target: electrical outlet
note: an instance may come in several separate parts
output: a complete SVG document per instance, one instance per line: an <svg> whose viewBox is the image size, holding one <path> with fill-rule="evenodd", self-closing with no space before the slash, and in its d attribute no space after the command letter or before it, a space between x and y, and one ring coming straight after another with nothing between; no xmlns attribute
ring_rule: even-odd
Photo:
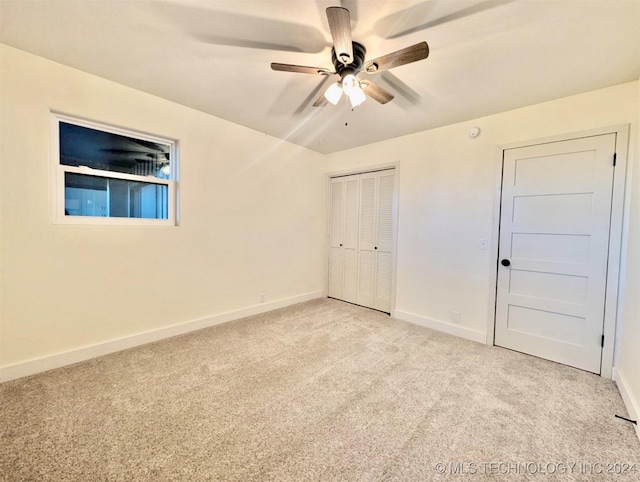
<svg viewBox="0 0 640 482"><path fill-rule="evenodd" d="M460 312L454 311L452 311L451 314L451 321L455 323L460 323Z"/></svg>
<svg viewBox="0 0 640 482"><path fill-rule="evenodd" d="M261 294L259 295L260 303L264 303L265 301L265 294Z"/></svg>

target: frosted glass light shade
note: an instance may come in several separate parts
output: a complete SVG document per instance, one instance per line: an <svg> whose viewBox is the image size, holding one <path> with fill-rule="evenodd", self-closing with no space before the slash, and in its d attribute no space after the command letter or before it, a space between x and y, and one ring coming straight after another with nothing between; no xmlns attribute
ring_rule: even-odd
<svg viewBox="0 0 640 482"><path fill-rule="evenodd" d="M355 89L349 94L349 98L352 108L354 108L358 106L363 103L366 99L366 95L365 94L360 87L359 87Z"/></svg>
<svg viewBox="0 0 640 482"><path fill-rule="evenodd" d="M169 164L165 164L160 170L162 174L163 174L166 176L170 176L171 172L171 167Z"/></svg>
<svg viewBox="0 0 640 482"><path fill-rule="evenodd" d="M348 74L342 78L342 88L347 96L350 96L352 92L356 90L360 90L359 82L357 78L352 74Z"/></svg>
<svg viewBox="0 0 640 482"><path fill-rule="evenodd" d="M342 96L343 90L338 83L334 83L325 91L324 96L327 100L334 105L336 105Z"/></svg>

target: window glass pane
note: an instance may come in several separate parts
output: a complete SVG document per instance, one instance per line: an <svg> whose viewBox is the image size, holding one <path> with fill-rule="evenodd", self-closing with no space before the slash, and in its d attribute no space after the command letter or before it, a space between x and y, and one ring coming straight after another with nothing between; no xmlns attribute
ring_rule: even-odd
<svg viewBox="0 0 640 482"><path fill-rule="evenodd" d="M123 217L131 218L168 219L168 186L164 184L158 184L101 177L65 172L65 215L74 216Z"/></svg>
<svg viewBox="0 0 640 482"><path fill-rule="evenodd" d="M170 145L163 144L98 130L67 123L60 121L59 125L60 147L60 164L74 166L85 166L96 169L145 176L152 176L163 179L169 179L171 172Z"/></svg>

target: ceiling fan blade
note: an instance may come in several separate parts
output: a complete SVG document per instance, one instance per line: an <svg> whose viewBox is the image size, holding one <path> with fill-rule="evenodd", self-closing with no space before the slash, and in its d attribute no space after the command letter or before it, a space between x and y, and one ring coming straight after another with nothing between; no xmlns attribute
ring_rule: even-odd
<svg viewBox="0 0 640 482"><path fill-rule="evenodd" d="M169 147L152 142L140 139L126 138L121 137L113 141L111 145L118 146L113 148L104 148L100 151L118 153L126 152L147 153L158 154L167 152Z"/></svg>
<svg viewBox="0 0 640 482"><path fill-rule="evenodd" d="M350 14L346 8L340 7L327 7L326 12L333 40L334 48L337 59L344 64L347 65L353 62L353 54L351 33Z"/></svg>
<svg viewBox="0 0 640 482"><path fill-rule="evenodd" d="M306 110L312 101L320 92L324 92L326 89L326 85L331 77L328 76L323 76L322 80L318 84L309 94L299 106L293 114L300 114ZM318 107L324 105L320 100L321 99L316 99L315 103L319 103ZM324 94L322 97L324 98Z"/></svg>
<svg viewBox="0 0 640 482"><path fill-rule="evenodd" d="M394 97L392 94L375 84L367 80L361 80L360 84L365 94L382 104L385 104L393 99Z"/></svg>
<svg viewBox="0 0 640 482"><path fill-rule="evenodd" d="M317 53L323 51L327 45L323 31L298 22L270 19L258 14L229 12L220 5L226 2L189 2L173 1L150 2L152 8L187 35L207 44L234 47L298 52Z"/></svg>
<svg viewBox="0 0 640 482"><path fill-rule="evenodd" d="M323 93L321 96L317 98L315 102L313 103L313 107L321 107L325 106L328 102Z"/></svg>
<svg viewBox="0 0 640 482"><path fill-rule="evenodd" d="M392 14L377 21L374 27L374 32L381 37L388 39L396 38L440 25L472 15L513 2L514 0L484 0L466 7L460 8L465 3L459 2L449 2L449 13L433 18L432 11L435 1L429 2L424 2L397 13ZM417 20L420 19L430 19L425 22L417 25L406 25L407 20Z"/></svg>
<svg viewBox="0 0 640 482"><path fill-rule="evenodd" d="M429 48L427 42L421 42L414 45L383 56L370 61L365 62L364 70L368 73L374 73L390 69L427 58L429 54Z"/></svg>
<svg viewBox="0 0 640 482"><path fill-rule="evenodd" d="M383 80L388 86L392 88L394 92L404 98L410 104L416 104L419 102L420 96L417 92L410 87L389 71L384 71L386 72L382 72L378 78Z"/></svg>
<svg viewBox="0 0 640 482"><path fill-rule="evenodd" d="M350 14L351 26L358 22L358 0L340 0L340 5L345 8L349 10Z"/></svg>
<svg viewBox="0 0 640 482"><path fill-rule="evenodd" d="M335 73L327 69L314 67L293 65L289 64L275 63L271 63L272 70L279 71L301 73L320 75L329 75Z"/></svg>
<svg viewBox="0 0 640 482"><path fill-rule="evenodd" d="M312 47L298 46L290 44L258 40L235 38L229 36L213 35L207 34L205 35L199 35L195 37L200 41L208 44L217 45L223 45L233 47L267 50L293 52L302 52L315 53Z"/></svg>

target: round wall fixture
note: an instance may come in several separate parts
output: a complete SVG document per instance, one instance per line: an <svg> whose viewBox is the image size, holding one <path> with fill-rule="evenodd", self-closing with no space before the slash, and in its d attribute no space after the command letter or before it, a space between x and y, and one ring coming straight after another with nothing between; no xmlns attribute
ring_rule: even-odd
<svg viewBox="0 0 640 482"><path fill-rule="evenodd" d="M479 127L473 127L469 130L468 134L470 138L475 138L479 136L481 131Z"/></svg>

